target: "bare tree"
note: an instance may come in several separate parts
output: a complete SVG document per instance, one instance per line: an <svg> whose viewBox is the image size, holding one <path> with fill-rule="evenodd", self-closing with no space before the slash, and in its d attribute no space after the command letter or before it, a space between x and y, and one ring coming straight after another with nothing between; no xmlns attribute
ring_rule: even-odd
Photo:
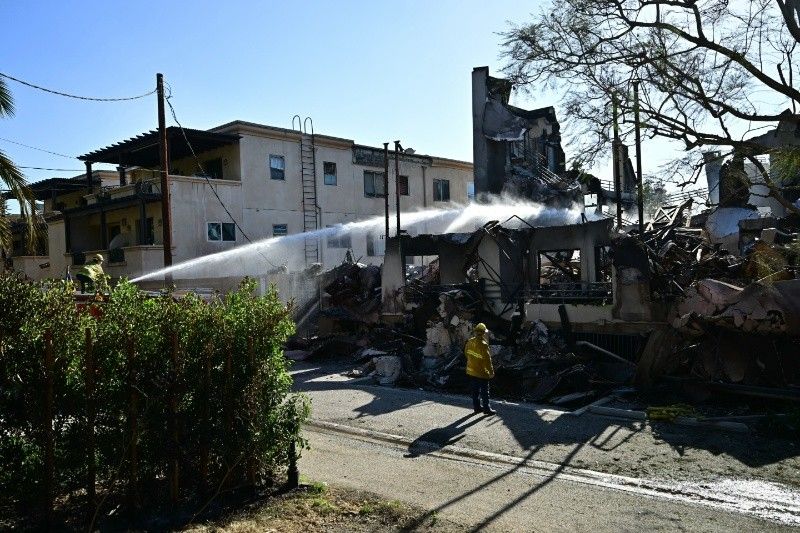
<svg viewBox="0 0 800 533"><path fill-rule="evenodd" d="M669 168L683 184L696 182L703 166L702 151L713 148L747 157L761 173L771 195L793 212L798 210L784 195L788 181L772 179L756 156L773 148L752 139L774 127L780 121L798 124L797 108L800 96L795 79L797 69L795 53L800 37L800 0L563 0L540 14L529 24L513 26L505 34L506 73L525 88L557 87L562 91L565 114L572 120L568 140L585 165L609 149L612 116L611 93L617 93L620 112L629 125L634 113L633 84L639 81L641 122L645 135L669 139L681 143L687 154Z"/></svg>

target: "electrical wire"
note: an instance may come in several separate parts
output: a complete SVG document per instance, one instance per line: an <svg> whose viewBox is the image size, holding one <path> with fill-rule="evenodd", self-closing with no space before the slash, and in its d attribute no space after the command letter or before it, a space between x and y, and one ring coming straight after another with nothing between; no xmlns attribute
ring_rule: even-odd
<svg viewBox="0 0 800 533"><path fill-rule="evenodd" d="M116 102L136 100L155 94L157 90L155 89L145 94L130 97L114 98L89 97L85 96L75 95L59 91L46 88L17 78L4 73L0 72L0 77L8 79L29 87L49 93L65 97L87 101L108 102Z"/></svg>
<svg viewBox="0 0 800 533"><path fill-rule="evenodd" d="M171 114L175 122L179 128L197 166L210 188L216 198L223 209L237 229L248 242L248 243L254 242L241 227L229 210L217 192L207 175L193 147L190 142L184 129L177 117L176 112L170 100L172 96L171 88L169 88L169 94L165 98L166 102L170 109ZM264 254L259 251L259 255L274 268L278 268L278 266L271 262Z"/></svg>
<svg viewBox="0 0 800 533"><path fill-rule="evenodd" d="M23 169L40 170L51 171L74 172L85 172L85 169L78 170L78 169L53 168L38 167L32 166L26 166L16 165L17 168Z"/></svg>
<svg viewBox="0 0 800 533"><path fill-rule="evenodd" d="M62 157L69 159L73 159L78 160L78 157L64 154L33 146L22 143L15 141L6 138L0 137L0 141L4 141L13 144L27 148Z"/></svg>

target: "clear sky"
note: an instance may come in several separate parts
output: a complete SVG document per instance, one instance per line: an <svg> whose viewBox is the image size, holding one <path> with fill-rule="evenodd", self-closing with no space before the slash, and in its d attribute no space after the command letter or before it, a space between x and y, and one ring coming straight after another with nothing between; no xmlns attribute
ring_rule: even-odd
<svg viewBox="0 0 800 533"><path fill-rule="evenodd" d="M143 0L132 2L52 1L2 2L0 14L5 22L0 38L4 58L0 71L46 87L87 96L117 97L141 94L154 88L156 71L163 73L173 92L178 117L185 127L206 128L239 119L290 128L293 114L313 117L316 132L354 139L358 143L376 145L397 139L419 152L472 161L472 146L470 78L472 67L486 65L495 73L502 64L499 35L509 21L526 21L542 2L517 0L451 0L382 2L331 1L277 2L232 0L228 2ZM46 94L9 81L17 107L16 116L0 122L0 137L70 155L80 155L156 127L156 97L125 103L84 102ZM83 164L0 141L0 147L21 165L81 170ZM517 100L516 104L537 107L554 104L554 96ZM30 181L76 173L24 170Z"/></svg>

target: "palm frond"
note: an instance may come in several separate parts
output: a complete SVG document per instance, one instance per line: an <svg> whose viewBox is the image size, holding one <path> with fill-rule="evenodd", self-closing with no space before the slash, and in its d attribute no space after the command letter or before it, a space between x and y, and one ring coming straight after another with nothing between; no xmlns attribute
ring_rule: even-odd
<svg viewBox="0 0 800 533"><path fill-rule="evenodd" d="M34 249L40 234L39 225L36 217L35 208L34 197L23 174L9 158L0 150L0 183L6 191L5 198L17 200L20 208L20 216L27 226L27 245L30 251Z"/></svg>
<svg viewBox="0 0 800 533"><path fill-rule="evenodd" d="M0 202L0 252L4 252L5 257L11 256L12 245L13 246L10 220L7 215L7 208L4 200Z"/></svg>
<svg viewBox="0 0 800 533"><path fill-rule="evenodd" d="M0 79L0 116L13 116L15 112L15 108L11 92L4 79Z"/></svg>

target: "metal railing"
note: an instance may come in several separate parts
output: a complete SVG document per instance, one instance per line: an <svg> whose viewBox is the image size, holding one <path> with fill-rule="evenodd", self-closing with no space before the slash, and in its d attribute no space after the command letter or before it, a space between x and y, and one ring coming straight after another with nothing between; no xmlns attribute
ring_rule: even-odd
<svg viewBox="0 0 800 533"><path fill-rule="evenodd" d="M526 299L536 303L573 303L585 301L597 302L600 301L611 300L613 296L611 282L575 282L571 283L554 283L540 286L529 290L526 294Z"/></svg>

